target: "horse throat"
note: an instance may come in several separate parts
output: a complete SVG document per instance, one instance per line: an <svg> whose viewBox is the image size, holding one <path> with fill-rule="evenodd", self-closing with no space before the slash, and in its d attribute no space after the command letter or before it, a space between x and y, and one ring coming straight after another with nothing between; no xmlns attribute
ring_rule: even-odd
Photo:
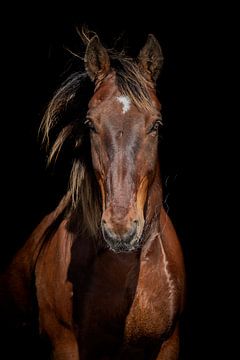
<svg viewBox="0 0 240 360"><path fill-rule="evenodd" d="M163 197L162 186L161 182L159 164L158 166L154 178L148 190L148 194L146 202L144 211L145 223L143 232L143 236L148 236L148 233L152 231L151 229L152 229L153 224L159 221L160 212L163 205Z"/></svg>

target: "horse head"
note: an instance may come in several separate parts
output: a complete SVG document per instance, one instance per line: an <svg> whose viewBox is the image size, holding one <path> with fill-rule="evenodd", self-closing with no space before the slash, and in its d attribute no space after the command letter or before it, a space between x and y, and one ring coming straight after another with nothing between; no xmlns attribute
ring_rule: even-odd
<svg viewBox="0 0 240 360"><path fill-rule="evenodd" d="M161 122L160 106L155 89L155 83L162 65L163 59L162 52L159 44L153 35L149 35L146 43L140 52L137 61L119 55L109 54L100 41L96 34L89 42L85 54L85 65L88 75L95 84L94 94L89 103L86 121L90 131L91 153L93 166L102 195L102 210L101 227L104 239L113 251L130 251L139 247L144 227L148 193L158 170L158 127Z"/></svg>

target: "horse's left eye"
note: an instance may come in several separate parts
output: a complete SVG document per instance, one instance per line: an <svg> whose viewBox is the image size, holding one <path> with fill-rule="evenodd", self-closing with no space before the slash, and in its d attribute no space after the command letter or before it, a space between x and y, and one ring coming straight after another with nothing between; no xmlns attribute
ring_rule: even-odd
<svg viewBox="0 0 240 360"><path fill-rule="evenodd" d="M160 124L161 124L161 119L158 119L158 120L154 122L150 128L148 133L157 132Z"/></svg>
<svg viewBox="0 0 240 360"><path fill-rule="evenodd" d="M156 122L155 122L151 130L152 131L157 131L160 124L160 122L158 121Z"/></svg>

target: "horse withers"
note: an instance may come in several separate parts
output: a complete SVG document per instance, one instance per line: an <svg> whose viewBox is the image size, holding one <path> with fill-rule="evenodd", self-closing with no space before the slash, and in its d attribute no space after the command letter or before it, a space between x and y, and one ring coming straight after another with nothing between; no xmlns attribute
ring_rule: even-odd
<svg viewBox="0 0 240 360"><path fill-rule="evenodd" d="M181 248L173 226L164 208L159 164L158 143L159 124L161 124L161 107L156 94L156 82L163 63L162 51L155 37L150 35L136 60L104 48L96 35L85 37L87 44L85 55L86 74L73 73L55 94L46 111L41 127L45 140L50 147L49 162L56 158L66 142L72 145L73 162L68 191L55 210L44 218L22 248L15 256L2 278L1 302L3 318L8 327L34 326L35 331L49 340L52 355L55 360L155 359L162 360L177 360L179 352L179 322L184 300L184 266ZM86 103L85 84L92 81L94 88Z"/></svg>

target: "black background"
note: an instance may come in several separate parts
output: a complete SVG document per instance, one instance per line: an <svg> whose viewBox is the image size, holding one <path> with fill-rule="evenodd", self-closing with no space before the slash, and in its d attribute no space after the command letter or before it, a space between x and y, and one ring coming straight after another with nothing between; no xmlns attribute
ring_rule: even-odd
<svg viewBox="0 0 240 360"><path fill-rule="evenodd" d="M110 5L102 4L85 6L80 2L74 1L56 5L37 2L31 5L10 5L0 13L4 22L1 37L2 58L1 77L2 97L1 120L1 169L1 176L3 183L1 196L3 229L1 264L3 268L44 214L55 205L63 189L66 175L60 165L56 168L57 177L52 170L45 170L45 153L40 148L40 143L37 138L38 127L45 108L54 91L71 71L83 70L83 63L68 52L65 47L83 57L84 49L74 27L84 24L98 33L105 47L112 47L116 38L121 35L130 55L135 56L144 44L148 33L153 33L158 38L163 50L165 62L158 84L159 97L162 103L164 125L161 131L161 162L166 204L182 244L186 263L188 293L182 333L182 360L207 359L207 348L214 352L219 348L218 339L215 335L220 323L217 308L218 300L218 254L223 243L214 235L215 222L213 218L214 196L217 174L216 164L218 157L216 148L217 140L215 106L218 83L218 72L222 68L218 60L222 53L221 21L218 21L217 10L211 12L209 8L199 4L190 5L182 3L160 2L157 6L150 2L137 5L135 9L130 11L129 4L114 2Z"/></svg>

